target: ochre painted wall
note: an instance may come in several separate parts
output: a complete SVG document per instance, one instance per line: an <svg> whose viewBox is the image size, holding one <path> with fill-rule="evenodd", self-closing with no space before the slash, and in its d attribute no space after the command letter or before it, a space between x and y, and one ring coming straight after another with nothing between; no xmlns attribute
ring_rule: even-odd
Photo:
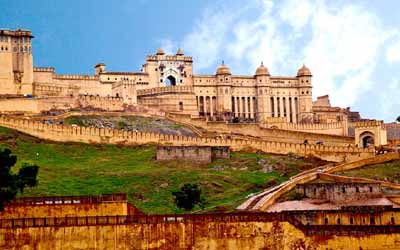
<svg viewBox="0 0 400 250"><path fill-rule="evenodd" d="M184 222L176 222L174 223L143 224L109 225L98 226L52 227L31 227L15 229L0 229L0 249L19 250L49 249L56 250L66 249L70 250L93 249L99 250L122 249L144 249L151 250L162 249L181 250L185 249L208 250L252 250L256 249L271 250L324 250L329 249L340 250L358 250L362 249L387 250L398 250L400 246L400 233L384 234L377 234L358 236L306 236L303 232L287 222Z"/></svg>

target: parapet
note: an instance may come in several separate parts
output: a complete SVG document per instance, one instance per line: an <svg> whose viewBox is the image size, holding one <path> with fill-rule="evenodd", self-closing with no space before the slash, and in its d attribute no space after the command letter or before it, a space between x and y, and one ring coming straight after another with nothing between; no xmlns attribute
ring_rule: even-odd
<svg viewBox="0 0 400 250"><path fill-rule="evenodd" d="M362 121L353 123L354 127L358 128L367 127L383 127L383 121L381 120L371 120L369 121Z"/></svg>
<svg viewBox="0 0 400 250"><path fill-rule="evenodd" d="M35 72L48 72L55 73L55 68L53 67L34 67L33 70Z"/></svg>

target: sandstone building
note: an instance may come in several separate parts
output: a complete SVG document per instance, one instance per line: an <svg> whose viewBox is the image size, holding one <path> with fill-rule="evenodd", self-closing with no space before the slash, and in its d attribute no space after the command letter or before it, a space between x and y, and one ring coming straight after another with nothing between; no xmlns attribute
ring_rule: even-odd
<svg viewBox="0 0 400 250"><path fill-rule="evenodd" d="M57 75L53 67L33 67L31 38L33 38L31 31L25 30L0 30L0 84L3 86L0 91L1 95L32 95L40 97L51 96L91 95L105 97L122 97L125 103L161 107L169 111L174 111L197 116L206 116L213 120L227 120L264 122L272 118L278 118L282 121L291 123L308 122L335 122L347 119L347 113L341 109L330 108L329 101L312 102L312 72L304 65L300 68L295 76L272 76L267 67L262 64L255 70L254 75L233 75L228 66L223 63L217 68L215 73L207 75L201 75L193 73L193 62L192 57L184 55L183 51L179 48L175 55L166 55L162 49L158 49L155 55L147 56L140 72L119 72L107 71L104 63L96 63L94 75Z"/></svg>

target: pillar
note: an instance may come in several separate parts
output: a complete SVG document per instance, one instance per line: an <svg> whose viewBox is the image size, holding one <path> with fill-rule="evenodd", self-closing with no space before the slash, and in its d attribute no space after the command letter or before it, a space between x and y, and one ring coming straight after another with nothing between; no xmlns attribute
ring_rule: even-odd
<svg viewBox="0 0 400 250"><path fill-rule="evenodd" d="M205 96L203 97L204 101L204 106L203 104L204 110L204 115L207 116L207 97Z"/></svg>
<svg viewBox="0 0 400 250"><path fill-rule="evenodd" d="M211 95L210 98L210 116L213 117L214 115L214 110L213 99L212 101L213 97Z"/></svg>
<svg viewBox="0 0 400 250"><path fill-rule="evenodd" d="M242 105L243 102L242 97L239 97L239 103L238 101L239 107L239 117L243 116L243 103Z"/></svg>
<svg viewBox="0 0 400 250"><path fill-rule="evenodd" d="M244 103L245 105L245 113L244 117L247 118L249 117L248 102L248 98L246 95Z"/></svg>
<svg viewBox="0 0 400 250"><path fill-rule="evenodd" d="M290 122L290 114L291 116L290 111L290 105L289 98L287 95L285 98L286 104L285 102L286 109L287 119L286 119L289 124Z"/></svg>
<svg viewBox="0 0 400 250"><path fill-rule="evenodd" d="M274 113L275 117L278 117L278 108L277 97L275 96L273 97L274 107Z"/></svg>
<svg viewBox="0 0 400 250"><path fill-rule="evenodd" d="M253 119L254 119L255 116L254 115L255 112L254 107L254 101L253 97L250 97L250 118Z"/></svg>
<svg viewBox="0 0 400 250"><path fill-rule="evenodd" d="M291 102L292 108L292 119L293 123L297 123L297 115L296 111L295 98L293 98L295 97L291 98L292 104Z"/></svg>

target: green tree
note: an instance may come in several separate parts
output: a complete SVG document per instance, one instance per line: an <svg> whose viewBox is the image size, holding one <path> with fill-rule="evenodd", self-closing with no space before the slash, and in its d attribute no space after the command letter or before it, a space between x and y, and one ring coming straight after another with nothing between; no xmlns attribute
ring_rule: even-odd
<svg viewBox="0 0 400 250"><path fill-rule="evenodd" d="M396 120L398 121L396 122L400 122L400 116L398 116Z"/></svg>
<svg viewBox="0 0 400 250"><path fill-rule="evenodd" d="M3 210L5 203L10 201L16 197L18 193L22 193L26 187L32 187L37 185L37 180L38 166L25 163L21 167L16 174L11 169L15 164L17 160L16 156L11 154L11 151L8 149L4 149L0 151L0 211Z"/></svg>
<svg viewBox="0 0 400 250"><path fill-rule="evenodd" d="M204 205L204 200L201 195L201 190L198 186L197 184L184 184L179 191L172 192L172 193L175 197L175 203L178 208L185 209L186 211L190 211L191 210L198 204L202 207L203 203Z"/></svg>

